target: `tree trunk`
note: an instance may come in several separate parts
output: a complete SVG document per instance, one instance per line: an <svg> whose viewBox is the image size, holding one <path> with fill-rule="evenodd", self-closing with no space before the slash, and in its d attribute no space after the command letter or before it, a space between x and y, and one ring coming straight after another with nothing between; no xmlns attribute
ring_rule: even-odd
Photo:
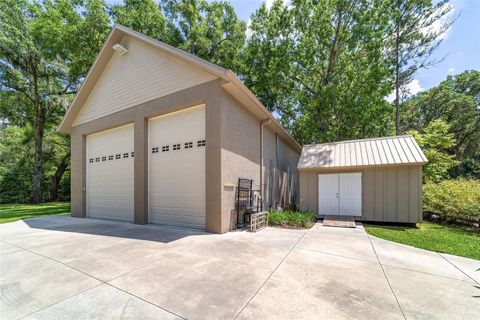
<svg viewBox="0 0 480 320"><path fill-rule="evenodd" d="M30 203L39 203L42 198L42 178L43 156L43 147L44 127L45 123L44 118L40 116L35 122L34 133L35 147L34 168L32 178L32 191L30 199Z"/></svg>
<svg viewBox="0 0 480 320"><path fill-rule="evenodd" d="M31 65L32 69L32 77L34 89L34 108L35 112L33 121L34 137L35 146L34 167L32 178L32 192L30 198L30 203L39 203L42 199L42 178L43 156L43 142L45 123L45 111L41 102L38 81L37 67L33 61Z"/></svg>
<svg viewBox="0 0 480 320"><path fill-rule="evenodd" d="M401 84L400 77L400 21L398 17L397 20L396 26L395 43L395 99L395 123L396 135L401 135L400 124L400 88ZM398 9L400 12L400 2L397 2Z"/></svg>
<svg viewBox="0 0 480 320"><path fill-rule="evenodd" d="M70 153L69 151L62 159L56 170L54 175L51 178L50 197L50 201L54 202L59 200L58 191L58 187L63 175L68 167L70 157Z"/></svg>

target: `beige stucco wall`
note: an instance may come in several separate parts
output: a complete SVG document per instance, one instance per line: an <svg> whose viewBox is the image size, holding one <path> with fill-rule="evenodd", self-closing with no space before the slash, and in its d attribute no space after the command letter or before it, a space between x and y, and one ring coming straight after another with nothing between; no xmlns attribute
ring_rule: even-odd
<svg viewBox="0 0 480 320"><path fill-rule="evenodd" d="M158 98L216 79L215 76L190 65L166 53L151 46L143 41L130 36L124 36L120 43L129 49L128 53L124 55L114 52L85 103L74 121L75 126L140 104Z"/></svg>
<svg viewBox="0 0 480 320"><path fill-rule="evenodd" d="M221 144L221 125L222 103L221 99L222 91L219 79L143 103L134 107L119 111L114 113L73 127L71 133L71 148L72 152L71 167L72 176L71 181L71 200L72 206L71 215L75 217L86 217L85 191L86 185L86 136L90 134L124 125L130 123L134 123L134 150L135 154L134 161L134 222L140 224L148 223L148 123L147 119L198 105L205 104L206 120L206 208L206 225L208 231L219 233L224 232L222 228L221 205Z"/></svg>
<svg viewBox="0 0 480 320"><path fill-rule="evenodd" d="M223 91L222 98L221 154L222 182L222 232L229 231L231 226L232 210L234 210L235 192L235 187L238 182L238 178L244 178L253 179L256 185L260 186L260 160L261 156L260 145L260 126L261 120L252 114L242 105L231 96L227 92ZM263 150L264 156L263 182L265 190L269 190L268 179L268 172L269 160L275 165L275 133L272 128L266 125L263 131ZM296 168L300 154L300 150L294 149L279 137L279 170L286 172L289 167L292 174L298 174Z"/></svg>
<svg viewBox="0 0 480 320"><path fill-rule="evenodd" d="M403 165L405 166L383 167L377 167L357 169L339 170L309 170L300 172L300 208L318 212L318 174L325 173L362 172L362 220L371 221L409 223L416 223L422 220L422 167L417 165Z"/></svg>
<svg viewBox="0 0 480 320"><path fill-rule="evenodd" d="M154 117L205 103L206 109L206 220L207 231L218 233L228 232L231 228L231 213L234 208L235 188L239 177L253 179L256 184L260 184L260 120L223 89L219 79L175 93L72 127L71 137L72 151L72 178L71 185L72 217L86 217L85 189L86 185L86 144L85 137L90 134L113 128L130 123L134 124L135 157L134 162L134 222L141 224L148 223L148 119ZM289 167L292 174L296 174L296 168L300 154L300 150L295 149L279 138L278 150L279 158L279 170L286 172ZM268 190L268 172L269 160L275 165L275 133L272 127L264 126L264 178L265 186Z"/></svg>

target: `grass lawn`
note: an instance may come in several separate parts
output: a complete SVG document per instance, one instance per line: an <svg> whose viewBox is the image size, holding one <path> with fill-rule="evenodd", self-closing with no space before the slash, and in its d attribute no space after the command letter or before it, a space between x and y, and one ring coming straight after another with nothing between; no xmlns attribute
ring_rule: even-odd
<svg viewBox="0 0 480 320"><path fill-rule="evenodd" d="M388 240L416 247L438 252L451 254L480 260L480 232L472 228L444 225L425 221L414 227L382 226L374 225L365 225L365 228L368 233L374 236Z"/></svg>
<svg viewBox="0 0 480 320"><path fill-rule="evenodd" d="M310 212L301 212L290 210L286 210L282 211L275 211L267 213L268 226L275 226L287 228L311 228L315 223L316 219L314 213Z"/></svg>
<svg viewBox="0 0 480 320"><path fill-rule="evenodd" d="M70 212L70 202L54 202L52 203L30 204L0 204L0 224L3 223L11 222L26 218L29 218L42 216L59 214L66 213Z"/></svg>

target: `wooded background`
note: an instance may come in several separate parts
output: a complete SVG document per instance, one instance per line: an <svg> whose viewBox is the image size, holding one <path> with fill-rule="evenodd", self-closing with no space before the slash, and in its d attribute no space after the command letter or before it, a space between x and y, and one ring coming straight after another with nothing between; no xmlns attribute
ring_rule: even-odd
<svg viewBox="0 0 480 320"><path fill-rule="evenodd" d="M418 70L436 64L431 55L441 43L441 35L454 23L456 18L448 1L414 0L291 0L288 5L276 0L270 9L263 5L252 14L249 26L239 19L231 5L225 2L195 0L162 0L159 4L151 0L124 0L122 4L110 5L101 0L1 0L0 5L0 203L14 203L68 200L70 192L70 150L69 137L55 132L113 25L118 23L234 71L301 144L316 143L408 133L414 134L430 161L425 169L424 180L436 183L446 179L461 177L480 178L480 71L472 70L440 80L438 86L414 96L410 95L406 88ZM393 92L396 100L389 102L385 98Z"/></svg>

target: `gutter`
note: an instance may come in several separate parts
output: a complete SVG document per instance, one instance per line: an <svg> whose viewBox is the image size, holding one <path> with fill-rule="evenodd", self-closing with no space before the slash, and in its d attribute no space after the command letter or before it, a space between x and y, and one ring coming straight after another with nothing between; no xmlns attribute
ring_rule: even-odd
<svg viewBox="0 0 480 320"><path fill-rule="evenodd" d="M261 120L260 123L260 180L259 178L260 184L260 194L262 205L262 209L263 211L264 203L264 189L263 178L263 164L264 160L263 147L263 135L264 125L266 125L270 123L271 122L271 118L266 118L268 119Z"/></svg>

